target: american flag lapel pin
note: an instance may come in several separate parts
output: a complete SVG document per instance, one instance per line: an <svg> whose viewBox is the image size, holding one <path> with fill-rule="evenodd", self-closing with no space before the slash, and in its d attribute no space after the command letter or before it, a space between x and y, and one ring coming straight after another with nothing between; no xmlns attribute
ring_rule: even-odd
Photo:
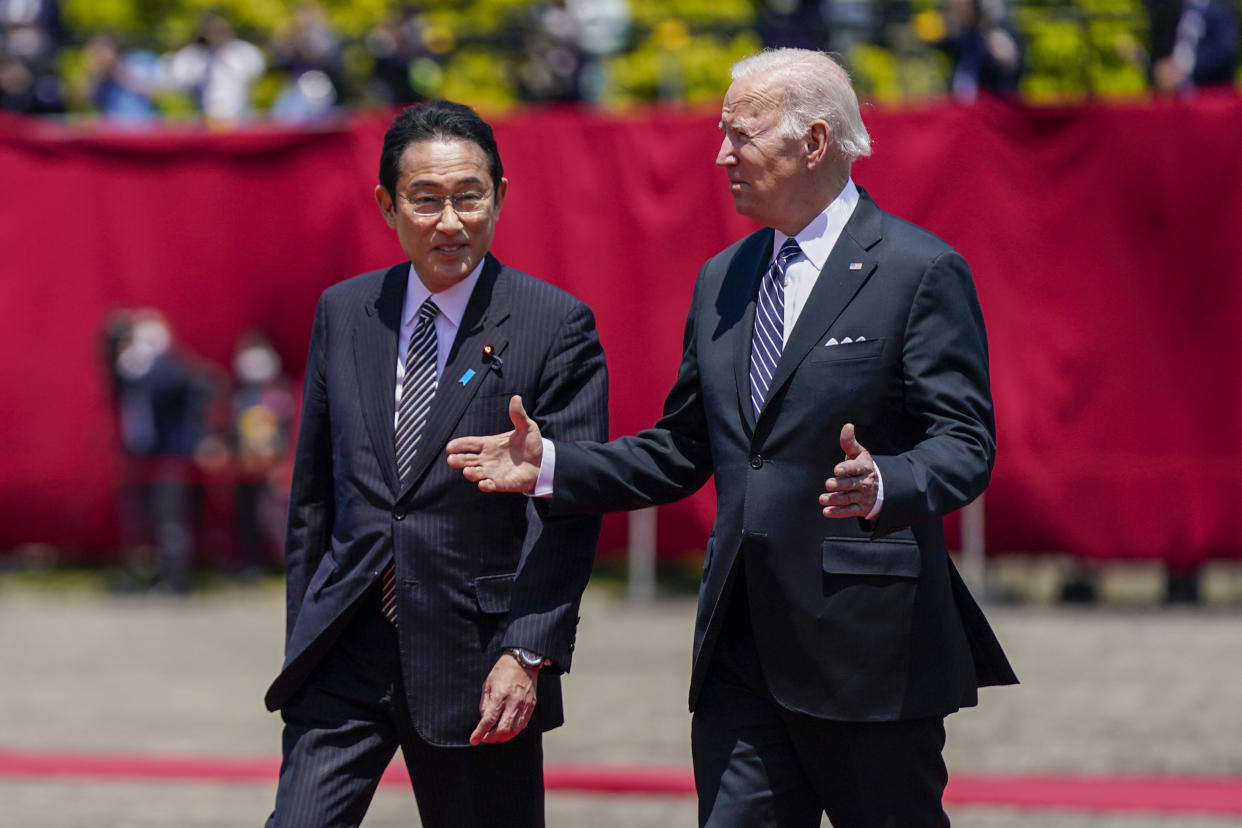
<svg viewBox="0 0 1242 828"><path fill-rule="evenodd" d="M857 271L862 269L862 262L851 262L849 265L849 269L852 271Z"/></svg>

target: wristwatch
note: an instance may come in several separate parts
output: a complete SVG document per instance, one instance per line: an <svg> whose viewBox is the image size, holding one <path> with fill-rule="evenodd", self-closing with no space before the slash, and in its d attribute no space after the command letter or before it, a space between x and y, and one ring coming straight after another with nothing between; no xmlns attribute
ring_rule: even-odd
<svg viewBox="0 0 1242 828"><path fill-rule="evenodd" d="M536 670L545 665L545 659L539 655L523 648L515 647L505 648L504 652L513 656L523 668Z"/></svg>

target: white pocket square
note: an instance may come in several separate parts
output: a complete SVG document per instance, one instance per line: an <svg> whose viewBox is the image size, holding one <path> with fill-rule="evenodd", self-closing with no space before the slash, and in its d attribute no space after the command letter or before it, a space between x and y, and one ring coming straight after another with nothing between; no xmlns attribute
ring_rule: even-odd
<svg viewBox="0 0 1242 828"><path fill-rule="evenodd" d="M834 336L824 343L825 347L837 346L838 345L860 343L867 341L864 335L856 338L846 337L839 341Z"/></svg>

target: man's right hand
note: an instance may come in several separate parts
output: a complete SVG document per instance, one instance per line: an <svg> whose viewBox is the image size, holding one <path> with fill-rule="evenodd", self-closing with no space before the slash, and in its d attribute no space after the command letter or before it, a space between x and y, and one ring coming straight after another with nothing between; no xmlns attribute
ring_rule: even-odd
<svg viewBox="0 0 1242 828"><path fill-rule="evenodd" d="M509 413L515 429L506 433L483 437L470 436L456 438L447 443L448 465L462 470L465 478L476 483L482 492L531 492L537 481L543 453L542 437L539 428L527 415L520 396L515 395L510 400Z"/></svg>

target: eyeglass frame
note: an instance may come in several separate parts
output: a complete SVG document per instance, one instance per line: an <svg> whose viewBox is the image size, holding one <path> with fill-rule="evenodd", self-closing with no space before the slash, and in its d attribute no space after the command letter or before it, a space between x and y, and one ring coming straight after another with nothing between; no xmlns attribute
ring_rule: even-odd
<svg viewBox="0 0 1242 828"><path fill-rule="evenodd" d="M408 204L413 215L421 219L439 218L447 207L451 207L454 213L460 218L467 217L471 218L476 217L486 212L489 206L488 202L494 200L495 194L487 191L480 193L458 193L441 196L437 196L427 193L418 194L418 199L435 200L439 206L434 212L421 212L417 209L412 197L404 193L398 193L398 197ZM479 199L480 205L475 210L463 210L458 204L459 200L468 199Z"/></svg>

